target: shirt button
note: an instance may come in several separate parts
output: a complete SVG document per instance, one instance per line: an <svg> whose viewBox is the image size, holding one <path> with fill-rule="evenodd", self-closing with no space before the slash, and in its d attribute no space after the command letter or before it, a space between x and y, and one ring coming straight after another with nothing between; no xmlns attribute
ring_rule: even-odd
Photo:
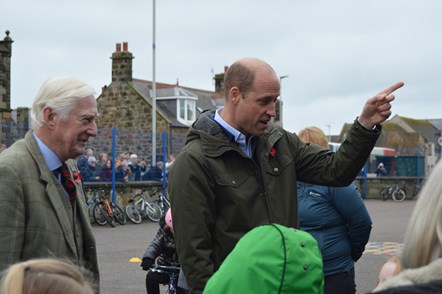
<svg viewBox="0 0 442 294"><path fill-rule="evenodd" d="M275 167L274 170L274 172L278 172L279 170L279 169Z"/></svg>
<svg viewBox="0 0 442 294"><path fill-rule="evenodd" d="M232 184L236 185L235 184L237 183L233 180L232 179Z"/></svg>

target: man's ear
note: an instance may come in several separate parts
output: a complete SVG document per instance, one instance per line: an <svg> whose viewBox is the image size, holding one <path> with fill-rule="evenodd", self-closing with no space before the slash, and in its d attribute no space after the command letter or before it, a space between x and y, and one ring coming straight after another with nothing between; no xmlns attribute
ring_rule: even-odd
<svg viewBox="0 0 442 294"><path fill-rule="evenodd" d="M50 107L45 107L43 110L44 124L48 125L51 128L53 128L55 124L56 114L54 113Z"/></svg>
<svg viewBox="0 0 442 294"><path fill-rule="evenodd" d="M236 103L237 105L242 97L240 89L237 87L232 87L230 90L230 92L231 102L236 105Z"/></svg>

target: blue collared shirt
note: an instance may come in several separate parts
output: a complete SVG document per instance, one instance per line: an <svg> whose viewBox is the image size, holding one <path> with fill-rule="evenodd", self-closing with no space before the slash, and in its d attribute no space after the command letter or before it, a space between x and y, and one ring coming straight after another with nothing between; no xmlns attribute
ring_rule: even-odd
<svg viewBox="0 0 442 294"><path fill-rule="evenodd" d="M39 148L41 152L48 167L51 172L57 170L62 164L61 160L60 160L56 154L39 139L37 135L33 132L33 135L37 142Z"/></svg>
<svg viewBox="0 0 442 294"><path fill-rule="evenodd" d="M254 136L249 136L248 138L243 134L231 126L226 122L223 120L219 114L222 110L224 108L218 108L215 114L214 120L219 124L228 132L233 136L234 140L234 142L238 144L242 151L250 158L252 158L254 149L255 147L254 140Z"/></svg>

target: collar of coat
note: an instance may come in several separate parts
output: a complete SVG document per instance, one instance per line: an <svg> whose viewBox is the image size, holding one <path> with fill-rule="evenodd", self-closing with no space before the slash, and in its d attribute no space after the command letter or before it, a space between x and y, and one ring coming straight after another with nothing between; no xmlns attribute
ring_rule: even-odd
<svg viewBox="0 0 442 294"><path fill-rule="evenodd" d="M190 130L186 140L186 144L196 139L200 139L204 153L209 156L217 156L231 149L235 146L239 149L234 140L233 136L223 128L214 120L215 110L209 110L202 113L194 123ZM257 142L257 146L263 144L266 153L269 153L275 142L281 138L283 134L281 130L271 123L270 124L264 134L258 137L255 137L257 141L263 141L261 143Z"/></svg>

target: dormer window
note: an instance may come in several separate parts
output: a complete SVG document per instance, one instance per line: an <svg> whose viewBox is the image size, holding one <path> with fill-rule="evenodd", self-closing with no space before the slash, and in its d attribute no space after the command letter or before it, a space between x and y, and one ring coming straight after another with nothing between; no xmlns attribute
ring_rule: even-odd
<svg viewBox="0 0 442 294"><path fill-rule="evenodd" d="M195 115L196 109L196 105L195 100L181 98L179 99L178 100L178 109L179 115L178 120L185 124L190 124L194 122L196 118Z"/></svg>

